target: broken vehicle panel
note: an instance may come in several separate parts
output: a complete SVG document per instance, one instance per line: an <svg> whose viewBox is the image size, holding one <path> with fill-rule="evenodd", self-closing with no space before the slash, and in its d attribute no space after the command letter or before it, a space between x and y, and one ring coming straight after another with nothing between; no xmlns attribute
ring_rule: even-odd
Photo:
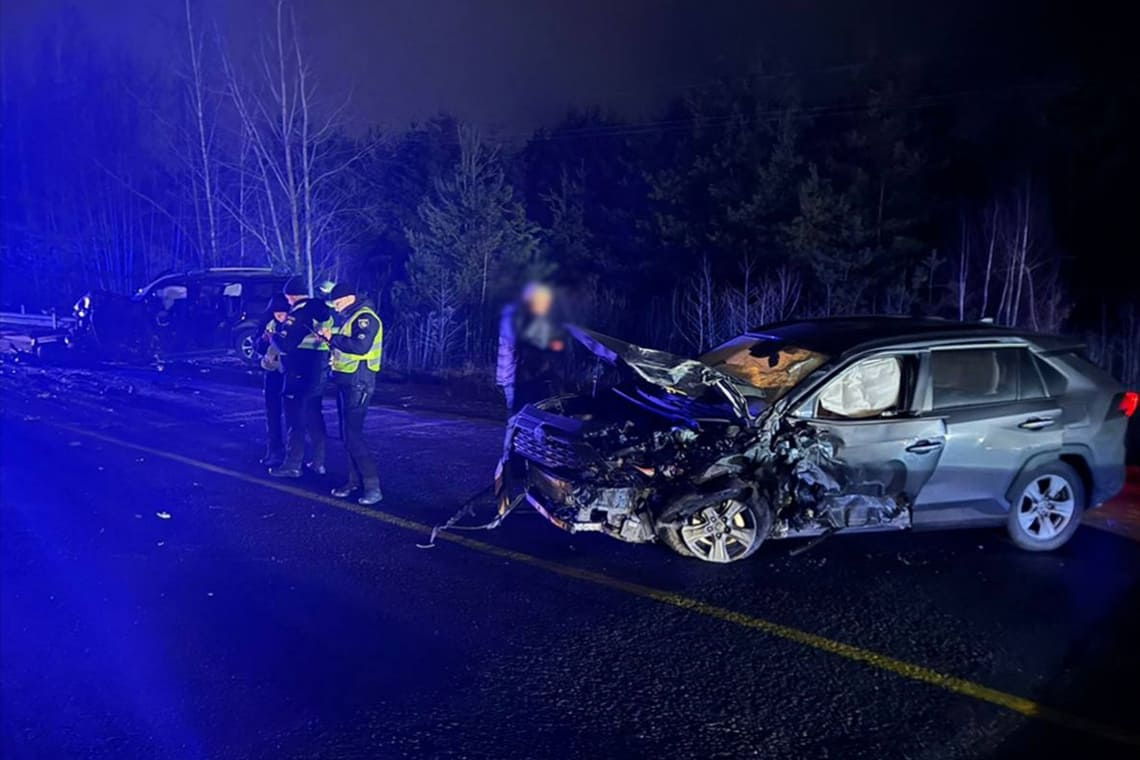
<svg viewBox="0 0 1140 760"><path fill-rule="evenodd" d="M628 542L641 543L662 539L710 561L731 561L750 553L769 535L807 535L854 526L908 524L904 503L888 493L892 482L873 482L874 469L848 466L840 457L841 439L803 424L776 434L764 411L800 379L825 362L827 357L795 347L764 345L760 353L749 349L762 341L748 340L714 353L711 359L733 370L732 375L699 361L681 359L576 328L570 332L600 358L627 371L626 381L595 396L562 396L527 407L510 422L501 471L517 481L502 489L520 488L528 502L554 524L571 532L600 532Z"/></svg>
<svg viewBox="0 0 1140 760"><path fill-rule="evenodd" d="M662 542L680 553L713 562L732 562L749 556L766 539L908 528L921 522L914 514L926 484L934 479L949 439L947 425L959 417L931 409L931 348L914 341L915 334L929 340L944 323L872 320L848 328L849 349L830 333L813 342L803 323L741 336L694 360L639 347L577 327L569 332L597 357L618 369L621 381L590 394L557 396L526 407L509 422L496 482L501 518L524 500L557 526L571 532L599 532L630 543ZM1057 401L1028 403L1012 398L1015 407L972 413L972 418L1002 420L1025 409L1057 408ZM945 322L946 341L962 340L963 326ZM1039 456L1054 439L1041 435L1041 446L1019 448ZM881 339L883 330L897 332L896 348ZM1024 502L1044 513L1045 496ZM1004 479L988 477L1007 486L1017 474L1015 470ZM993 328L975 326L971 329L997 335ZM1023 348L1025 339L1004 334ZM1036 433L1039 422L1019 429ZM1012 437L994 430L998 442Z"/></svg>

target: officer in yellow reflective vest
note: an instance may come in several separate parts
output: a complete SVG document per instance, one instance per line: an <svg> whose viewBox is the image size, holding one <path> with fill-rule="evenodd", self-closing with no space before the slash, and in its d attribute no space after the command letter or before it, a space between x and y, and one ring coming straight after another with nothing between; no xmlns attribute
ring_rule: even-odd
<svg viewBox="0 0 1140 760"><path fill-rule="evenodd" d="M325 301L309 297L307 280L294 276L286 284L283 292L291 307L285 321L277 326L272 337L272 345L281 353L284 375L283 404L287 429L284 461L279 466L270 468L270 475L283 478L299 478L302 474L306 433L312 446L308 469L320 475L325 474L327 436L321 406L330 348L321 333L334 323Z"/></svg>
<svg viewBox="0 0 1140 760"><path fill-rule="evenodd" d="M383 332L380 317L369 302L359 298L354 288L346 284L337 284L328 296L336 318L336 327L322 332L331 349L330 364L332 381L337 389L342 435L349 457L350 470L348 480L344 485L331 491L336 498L347 498L359 490L358 504L372 505L382 501L377 465L364 437L364 423L369 403L374 391L377 374L380 370Z"/></svg>

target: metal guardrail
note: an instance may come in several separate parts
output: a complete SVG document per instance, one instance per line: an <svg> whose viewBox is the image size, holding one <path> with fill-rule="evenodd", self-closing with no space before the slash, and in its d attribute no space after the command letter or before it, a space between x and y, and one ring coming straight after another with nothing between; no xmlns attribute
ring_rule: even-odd
<svg viewBox="0 0 1140 760"><path fill-rule="evenodd" d="M59 329L72 326L75 321L73 317L60 317L54 314L47 315L39 314L31 314L15 312L0 312L0 326L9 327L28 327L52 329Z"/></svg>

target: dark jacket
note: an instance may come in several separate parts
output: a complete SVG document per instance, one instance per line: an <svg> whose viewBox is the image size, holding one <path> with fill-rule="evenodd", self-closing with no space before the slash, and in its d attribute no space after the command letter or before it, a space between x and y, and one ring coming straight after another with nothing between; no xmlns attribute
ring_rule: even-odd
<svg viewBox="0 0 1140 760"><path fill-rule="evenodd" d="M322 323L326 323L330 316L329 307L322 301L310 298L300 301L294 305L284 323L279 325L273 336L273 344L280 352L288 357L290 353L305 353L306 349L298 348L305 337L318 330Z"/></svg>
<svg viewBox="0 0 1140 760"><path fill-rule="evenodd" d="M558 381L565 370L564 363L566 334L557 316L533 317L522 304L511 304L503 309L500 322L499 343L496 371L496 383L502 387L509 387L537 381Z"/></svg>

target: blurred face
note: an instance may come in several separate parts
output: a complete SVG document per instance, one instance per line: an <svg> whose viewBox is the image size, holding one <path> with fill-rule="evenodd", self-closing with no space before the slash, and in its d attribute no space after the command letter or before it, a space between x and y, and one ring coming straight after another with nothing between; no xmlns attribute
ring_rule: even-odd
<svg viewBox="0 0 1140 760"><path fill-rule="evenodd" d="M329 302L338 313L344 311L356 302L356 295L348 295L331 301Z"/></svg>
<svg viewBox="0 0 1140 760"><path fill-rule="evenodd" d="M281 311L273 312L273 319L278 322L284 322L287 316L287 312Z"/></svg>
<svg viewBox="0 0 1140 760"><path fill-rule="evenodd" d="M286 294L285 297L291 307L295 305L300 301L307 297L306 296L298 295L292 295Z"/></svg>
<svg viewBox="0 0 1140 760"><path fill-rule="evenodd" d="M529 292L527 300L528 307L531 313L536 316L546 316L551 310L553 299L553 294L550 288L545 286L538 286Z"/></svg>

